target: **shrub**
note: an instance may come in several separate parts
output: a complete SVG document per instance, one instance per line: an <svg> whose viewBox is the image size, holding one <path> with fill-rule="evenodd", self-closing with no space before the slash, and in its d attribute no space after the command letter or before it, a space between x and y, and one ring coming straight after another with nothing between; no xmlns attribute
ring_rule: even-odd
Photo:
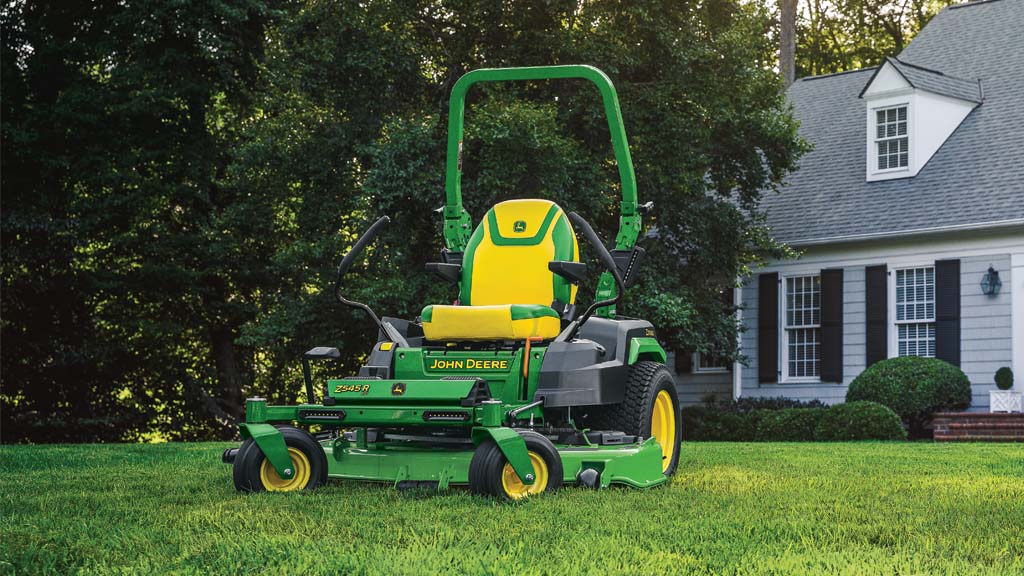
<svg viewBox="0 0 1024 576"><path fill-rule="evenodd" d="M814 434L817 440L826 441L865 440L902 440L908 437L897 414L887 407L879 403L867 401L855 401L836 405L821 412Z"/></svg>
<svg viewBox="0 0 1024 576"><path fill-rule="evenodd" d="M682 439L687 440L712 441L754 441L760 411L741 414L719 410L712 405L684 407L682 411L680 423L682 427Z"/></svg>
<svg viewBox="0 0 1024 576"><path fill-rule="evenodd" d="M765 411L759 420L756 431L756 441L810 441L815 439L815 430L822 415L827 411L820 408L787 408L782 410L772 411Z"/></svg>
<svg viewBox="0 0 1024 576"><path fill-rule="evenodd" d="M760 420L780 410L792 408L808 409L813 408L820 409L826 406L818 401L803 402L785 398L742 398L738 400L716 400L710 397L703 405L683 407L681 415L682 439L687 440L714 441L753 441L757 439ZM801 439L810 440L810 436Z"/></svg>
<svg viewBox="0 0 1024 576"><path fill-rule="evenodd" d="M995 383L1000 390L1008 390L1013 387L1014 379L1012 370L1008 367L1000 367L995 374Z"/></svg>
<svg viewBox="0 0 1024 576"><path fill-rule="evenodd" d="M932 358L910 357L901 357L880 361L865 370L852 381L846 396L847 402L862 401L873 401L888 407L907 423L913 433L919 433L934 412L946 410L960 410L968 407L971 400L970 382L961 370L941 360Z"/></svg>
<svg viewBox="0 0 1024 576"><path fill-rule="evenodd" d="M722 411L741 414L753 412L759 410L770 410L775 411L790 408L823 408L828 406L817 400L803 401L782 397L757 398L745 397L735 400L716 400L712 396L709 400L705 400L706 404Z"/></svg>

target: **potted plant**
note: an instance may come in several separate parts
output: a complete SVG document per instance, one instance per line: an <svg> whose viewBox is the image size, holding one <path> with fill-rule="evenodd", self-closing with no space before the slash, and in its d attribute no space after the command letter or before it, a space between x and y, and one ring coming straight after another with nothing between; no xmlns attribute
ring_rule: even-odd
<svg viewBox="0 0 1024 576"><path fill-rule="evenodd" d="M994 379L998 390L994 390L990 391L990 412L1022 412L1022 393L1012 390L1014 382L1012 370L1008 367L1002 367L996 371Z"/></svg>

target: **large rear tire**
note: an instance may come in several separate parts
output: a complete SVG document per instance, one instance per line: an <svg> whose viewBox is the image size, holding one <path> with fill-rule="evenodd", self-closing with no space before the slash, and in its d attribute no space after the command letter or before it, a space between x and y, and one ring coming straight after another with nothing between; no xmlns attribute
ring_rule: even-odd
<svg viewBox="0 0 1024 576"><path fill-rule="evenodd" d="M311 490L326 483L328 465L324 451L318 442L306 431L292 427L279 427L291 457L294 474L290 479L281 478L257 444L251 439L244 440L235 458L233 473L234 484L237 490L246 492Z"/></svg>
<svg viewBox="0 0 1024 576"><path fill-rule="evenodd" d="M519 432L524 439L533 467L535 480L532 485L524 484L512 468L496 443L489 439L480 444L476 450L471 461L469 473L469 486L471 491L478 494L493 496L506 500L518 500L539 494L557 490L563 484L563 466L557 450L549 439L533 431Z"/></svg>
<svg viewBox="0 0 1024 576"><path fill-rule="evenodd" d="M594 430L614 430L646 438L654 436L662 447L662 468L665 475L670 476L676 471L679 459L681 437L679 400L672 374L663 364L651 361L639 361L630 367L624 399L622 403L592 408L586 424Z"/></svg>

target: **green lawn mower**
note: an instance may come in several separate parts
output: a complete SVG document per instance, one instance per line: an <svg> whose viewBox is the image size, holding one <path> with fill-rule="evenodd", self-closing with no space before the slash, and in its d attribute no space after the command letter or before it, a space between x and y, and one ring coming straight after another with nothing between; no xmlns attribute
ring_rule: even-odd
<svg viewBox="0 0 1024 576"><path fill-rule="evenodd" d="M427 305L416 321L377 316L367 305L345 299L341 289L342 276L390 219L382 217L361 236L339 266L335 292L339 301L367 313L379 327L378 340L357 376L327 381L321 395L315 394L309 362L341 357L337 348L313 348L303 360L307 399L322 398L320 403L270 407L263 398L247 399L241 447L225 451L223 461L233 464L234 485L241 491L289 491L315 488L331 478L392 483L400 488L466 485L474 492L514 500L557 489L567 482L600 489L616 483L646 489L666 482L678 466L680 438L679 407L673 376L664 364L666 357L650 322L617 316L614 307L635 280L644 251L636 245L642 214L652 207L637 203L635 178L616 93L608 77L589 65L472 70L454 85L450 105L443 235L446 242L439 262L427 264L427 270L460 288L456 305ZM602 96L621 181L621 210L614 251L609 251L585 219L544 199L507 200L492 207L475 228L462 204L460 183L465 94L474 83L557 79L584 78L597 86ZM575 303L578 284L586 280L587 265L581 261L576 231L588 241L603 267L592 304L580 313ZM295 424L320 427L316 437Z"/></svg>

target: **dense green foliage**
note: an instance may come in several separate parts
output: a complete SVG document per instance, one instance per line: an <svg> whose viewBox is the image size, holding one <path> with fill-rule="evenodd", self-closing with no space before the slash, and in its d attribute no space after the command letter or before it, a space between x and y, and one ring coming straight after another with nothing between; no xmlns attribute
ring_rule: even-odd
<svg viewBox="0 0 1024 576"><path fill-rule="evenodd" d="M907 438L907 434L898 415L888 408L878 403L866 401L855 401L836 405L822 412L814 431L814 438L819 441L876 440L902 440Z"/></svg>
<svg viewBox="0 0 1024 576"><path fill-rule="evenodd" d="M798 77L853 70L878 65L888 56L896 56L942 7L962 2L954 0L812 0L800 3L797 30L796 64Z"/></svg>
<svg viewBox="0 0 1024 576"><path fill-rule="evenodd" d="M713 441L752 441L758 439L758 431L761 419L767 416L777 417L778 412L793 409L814 409L826 407L817 400L807 402L781 397L776 398L743 398L736 400L718 400L711 397L702 404L683 408L681 414L682 438L688 440ZM809 435L799 440L811 440L813 435Z"/></svg>
<svg viewBox="0 0 1024 576"><path fill-rule="evenodd" d="M374 218L388 213L395 223L345 282L346 293L389 315L413 318L423 305L455 297L421 270L440 250L440 221L430 211L441 205L446 103L451 84L467 70L483 66L591 63L608 72L618 87L642 199L656 202L644 282L626 298L622 312L654 321L669 347L734 355L736 322L718 293L762 257L779 254L757 209L761 195L776 189L804 149L778 88L770 14L756 3L728 0L557 1L504 3L449 0L318 2L156 0L151 2L13 3L0 10L2 21L2 311L3 441L191 439L230 437L248 394L291 403L301 392L297 355L314 345L338 345L345 356L334 373L349 373L368 348L375 331L368 319L333 302L327 290L333 267L357 234ZM464 185L467 209L477 218L497 199L547 196L588 217L607 237L615 228L616 173L598 96L578 81L473 90L467 121Z"/></svg>
<svg viewBox="0 0 1024 576"><path fill-rule="evenodd" d="M670 485L652 490L614 489L596 492L573 487L516 506L485 501L458 489L445 493L400 493L387 486L332 482L315 493L239 495L232 490L229 468L217 462L225 444L3 447L0 457L5 473L0 481L0 573L21 574L701 574L1019 574L1024 571L1024 542L1019 536L1024 507L1024 450L1018 445L873 443L843 444L696 444L683 444L680 469Z"/></svg>
<svg viewBox="0 0 1024 576"><path fill-rule="evenodd" d="M815 439L815 431L823 415L830 410L817 408L791 408L775 411L768 411L762 414L758 420L755 439L759 441L810 441Z"/></svg>
<svg viewBox="0 0 1024 576"><path fill-rule="evenodd" d="M929 421L934 412L965 409L971 404L971 389L969 380L960 369L944 361L932 358L912 357L901 357L883 360L867 368L851 382L845 399L849 402L864 400L880 403L895 412L909 427L912 435L919 435L925 423Z"/></svg>
<svg viewBox="0 0 1024 576"><path fill-rule="evenodd" d="M907 435L899 418L892 410L874 402L861 401L844 403L829 407L817 401L805 402L782 398L747 399L736 401L708 401L701 405L682 408L681 421L683 439L705 441L798 441L895 440L906 439Z"/></svg>
<svg viewBox="0 0 1024 576"><path fill-rule="evenodd" d="M1000 367L995 374L994 379L998 389L1003 390L1008 390L1012 388L1014 383L1014 376L1012 370L1008 367Z"/></svg>

